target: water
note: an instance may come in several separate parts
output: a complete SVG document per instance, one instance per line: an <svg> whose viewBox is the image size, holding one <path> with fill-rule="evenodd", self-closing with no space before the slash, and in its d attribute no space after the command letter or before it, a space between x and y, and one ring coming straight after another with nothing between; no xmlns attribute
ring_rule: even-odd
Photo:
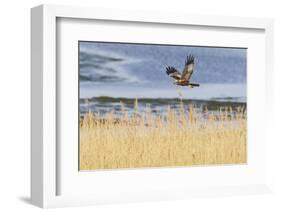
<svg viewBox="0 0 281 213"><path fill-rule="evenodd" d="M120 113L121 107L120 100L128 112L133 112L134 108L133 102L135 98L139 98L139 110L145 110L149 104L153 113L162 112L168 105L175 108L179 107L179 98L183 98L187 105L191 103L199 107L207 106L242 105L246 105L246 81L247 49L229 48L221 48L178 46L125 44L109 43L80 42L80 112L83 113L90 109L91 111L105 113L112 110ZM165 70L165 66L173 66L182 72L187 54L192 54L195 58L195 69L190 82L199 83L200 87L196 88L180 87L173 84L173 79L166 75ZM86 99L90 100L90 104L86 103Z"/></svg>

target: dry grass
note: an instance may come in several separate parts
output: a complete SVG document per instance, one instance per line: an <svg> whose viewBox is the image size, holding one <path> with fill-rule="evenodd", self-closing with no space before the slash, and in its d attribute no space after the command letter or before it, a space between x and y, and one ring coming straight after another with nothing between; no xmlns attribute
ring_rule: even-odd
<svg viewBox="0 0 281 213"><path fill-rule="evenodd" d="M195 112L195 108L190 105L189 110L184 110L183 103L180 110L176 111L167 107L167 111L162 115L156 116L151 113L148 107L146 112L139 114L136 100L135 107L135 114L130 117L125 110L121 117L112 112L103 116L95 115L91 113L86 114L80 122L80 170L87 170L124 168L185 166L192 165L229 164L246 163L246 112L241 108L234 109L229 108L215 112ZM206 116L202 120L202 115Z"/></svg>

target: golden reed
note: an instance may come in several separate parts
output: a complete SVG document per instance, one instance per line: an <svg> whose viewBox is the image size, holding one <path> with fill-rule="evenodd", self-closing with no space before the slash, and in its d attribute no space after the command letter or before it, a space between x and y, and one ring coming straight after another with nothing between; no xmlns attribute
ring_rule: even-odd
<svg viewBox="0 0 281 213"><path fill-rule="evenodd" d="M206 108L203 112L199 112L190 104L189 110L185 112L182 100L180 110L175 110L168 107L166 111L159 115L152 114L149 106L143 114L138 111L138 104L136 99L135 104L134 114L130 116L123 108L122 116L112 112L102 116L88 112L80 121L80 170L114 169L121 168L167 167L198 165L225 164L237 164L246 163L246 140L247 132L246 111L242 108L238 108L234 110L230 107L224 109L220 109L216 112L209 112Z"/></svg>

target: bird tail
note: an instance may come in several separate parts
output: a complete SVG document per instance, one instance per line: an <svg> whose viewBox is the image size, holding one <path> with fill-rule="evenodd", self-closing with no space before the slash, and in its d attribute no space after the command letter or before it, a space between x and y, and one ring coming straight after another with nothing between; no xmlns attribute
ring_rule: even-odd
<svg viewBox="0 0 281 213"><path fill-rule="evenodd" d="M193 83L188 84L193 87L199 87L200 85L201 84Z"/></svg>

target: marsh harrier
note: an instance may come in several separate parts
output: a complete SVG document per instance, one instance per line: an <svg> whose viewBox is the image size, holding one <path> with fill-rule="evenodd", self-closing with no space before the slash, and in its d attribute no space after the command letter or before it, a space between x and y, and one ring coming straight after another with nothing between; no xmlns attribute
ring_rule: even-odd
<svg viewBox="0 0 281 213"><path fill-rule="evenodd" d="M201 85L199 84L190 82L190 79L192 75L194 66L194 58L192 55L188 55L185 62L185 66L181 74L176 68L170 66L166 67L166 72L171 78L175 79L174 85L175 84L181 86L188 86L192 88L194 87L198 87Z"/></svg>

